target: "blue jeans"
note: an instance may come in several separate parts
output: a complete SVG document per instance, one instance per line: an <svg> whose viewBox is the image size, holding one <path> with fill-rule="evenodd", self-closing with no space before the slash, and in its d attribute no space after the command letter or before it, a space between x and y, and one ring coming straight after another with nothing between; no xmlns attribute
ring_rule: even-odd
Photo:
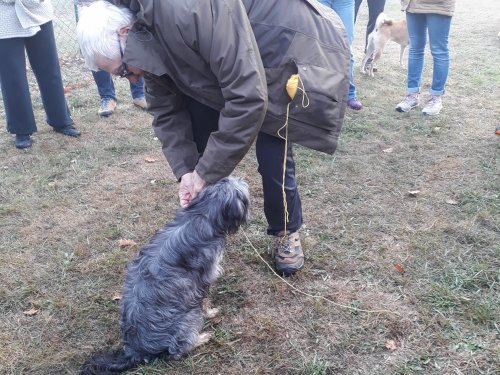
<svg viewBox="0 0 500 375"><path fill-rule="evenodd" d="M71 116L65 98L52 21L40 26L41 30L31 37L12 38L0 39L0 83L5 109L8 132L18 135L31 135L37 131L33 109L26 72L26 63L25 54L27 54L31 67L37 80L46 116L47 123L54 128L61 128L74 124Z"/></svg>
<svg viewBox="0 0 500 375"><path fill-rule="evenodd" d="M105 71L100 70L98 71L92 71L93 76L98 89L99 94L102 99L116 99L116 94L114 85L113 80L111 74ZM144 81L141 76L136 85L130 81L130 88L133 99L140 98L144 98Z"/></svg>
<svg viewBox="0 0 500 375"><path fill-rule="evenodd" d="M354 60L352 52L352 44L354 36L354 24L355 4L354 0L318 0L322 3L330 7L336 12L343 23L348 37L351 50L350 62L349 83L348 100L356 97L356 88L354 84Z"/></svg>
<svg viewBox="0 0 500 375"><path fill-rule="evenodd" d="M431 87L429 91L431 95L443 95L445 91L445 86L447 79L449 68L449 54L448 39L452 17L438 14L419 14L407 12L406 17L410 43L408 59L408 76L407 93L419 93L421 88L421 80L424 63L424 54L427 36L428 31L430 48L433 59L433 75Z"/></svg>

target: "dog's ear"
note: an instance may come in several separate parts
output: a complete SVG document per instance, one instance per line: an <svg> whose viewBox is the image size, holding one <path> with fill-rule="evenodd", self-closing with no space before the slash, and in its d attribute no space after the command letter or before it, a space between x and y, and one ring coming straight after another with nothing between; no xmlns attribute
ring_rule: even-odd
<svg viewBox="0 0 500 375"><path fill-rule="evenodd" d="M236 233L240 226L244 224L248 221L250 200L249 196L248 185L241 179L233 178L229 178L229 188L231 191L231 196L224 210L223 214L225 223L226 223L227 233Z"/></svg>
<svg viewBox="0 0 500 375"><path fill-rule="evenodd" d="M228 177L220 180L202 190L199 195L195 198L185 210L187 212L199 214L209 219L212 224L213 228L228 234L232 233L236 233L240 226L248 221L249 213L249 196L248 185L240 178Z"/></svg>
<svg viewBox="0 0 500 375"><path fill-rule="evenodd" d="M249 214L249 195L248 186L241 178L229 177L221 180L214 185L214 188L217 189L217 197L219 200L220 205L218 214L225 232L229 234L236 233L240 226L247 222Z"/></svg>

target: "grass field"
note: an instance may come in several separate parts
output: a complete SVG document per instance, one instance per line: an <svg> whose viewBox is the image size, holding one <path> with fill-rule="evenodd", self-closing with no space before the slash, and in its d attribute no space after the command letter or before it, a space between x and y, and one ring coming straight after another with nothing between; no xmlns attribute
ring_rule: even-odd
<svg viewBox="0 0 500 375"><path fill-rule="evenodd" d="M347 114L338 150L333 157L297 147L295 155L305 220L301 235L307 260L303 272L287 280L293 288L276 277L256 254L268 259L267 250L272 240L265 235L266 224L262 209L262 191L253 149L233 173L249 182L252 195L252 220L246 228L228 239L223 275L211 291L214 304L221 308L221 314L205 326L216 338L178 362L159 361L138 368L128 374L226 375L251 374L315 375L498 374L500 367L500 136L494 134L495 125L500 125L500 2L488 0L459 0L451 31L451 67L443 111L438 117L424 118L418 110L403 115L393 110L404 94L406 72L398 66L398 45L390 43L374 78L355 75L364 110ZM36 94L34 104L39 128L31 150L15 150L12 136L5 131L5 115L0 106L0 295L0 374L74 374L92 352L120 347L119 304L112 298L122 286L126 264L161 225L170 220L178 207L177 186L150 127L150 116L133 108L126 83L118 80L119 110L107 120L96 116L99 101L94 85L85 85L67 93L75 122L82 131L82 138L72 139L55 134L44 122L45 114ZM367 2L362 5L354 48L357 61L361 61ZM397 18L402 17L395 2L388 2L386 13ZM430 85L430 54L426 55L425 93ZM133 239L137 246L119 247L119 239ZM315 299L300 292L326 297Z"/></svg>

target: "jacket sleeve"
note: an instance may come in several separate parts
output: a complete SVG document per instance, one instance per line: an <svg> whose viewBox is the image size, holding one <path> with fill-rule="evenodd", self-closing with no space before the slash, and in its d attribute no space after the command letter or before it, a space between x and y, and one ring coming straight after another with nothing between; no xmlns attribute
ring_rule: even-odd
<svg viewBox="0 0 500 375"><path fill-rule="evenodd" d="M174 174L178 180L186 173L194 171L196 165L198 160L198 153L196 145L193 138L190 116L186 109L185 105L184 96L179 92L173 91L165 82L166 78L149 75L145 75L145 93L148 104L148 112L154 116L152 125L156 135L162 144L162 150Z"/></svg>
<svg viewBox="0 0 500 375"><path fill-rule="evenodd" d="M185 43L198 50L201 57L210 67L220 86L225 103L220 114L218 131L211 134L204 152L195 169L200 176L210 183L230 174L236 166L243 158L251 146L262 125L267 108L267 88L264 69L256 41L245 9L241 1L213 0L198 2L199 8L194 14L189 31L183 34Z"/></svg>

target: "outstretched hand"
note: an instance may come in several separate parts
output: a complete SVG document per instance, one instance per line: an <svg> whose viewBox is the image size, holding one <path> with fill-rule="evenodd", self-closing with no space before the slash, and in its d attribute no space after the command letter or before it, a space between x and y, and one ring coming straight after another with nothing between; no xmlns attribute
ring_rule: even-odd
<svg viewBox="0 0 500 375"><path fill-rule="evenodd" d="M181 178L178 196L179 194L180 204L183 209L189 205L189 204L207 184L205 180L198 175L196 171L184 174Z"/></svg>

